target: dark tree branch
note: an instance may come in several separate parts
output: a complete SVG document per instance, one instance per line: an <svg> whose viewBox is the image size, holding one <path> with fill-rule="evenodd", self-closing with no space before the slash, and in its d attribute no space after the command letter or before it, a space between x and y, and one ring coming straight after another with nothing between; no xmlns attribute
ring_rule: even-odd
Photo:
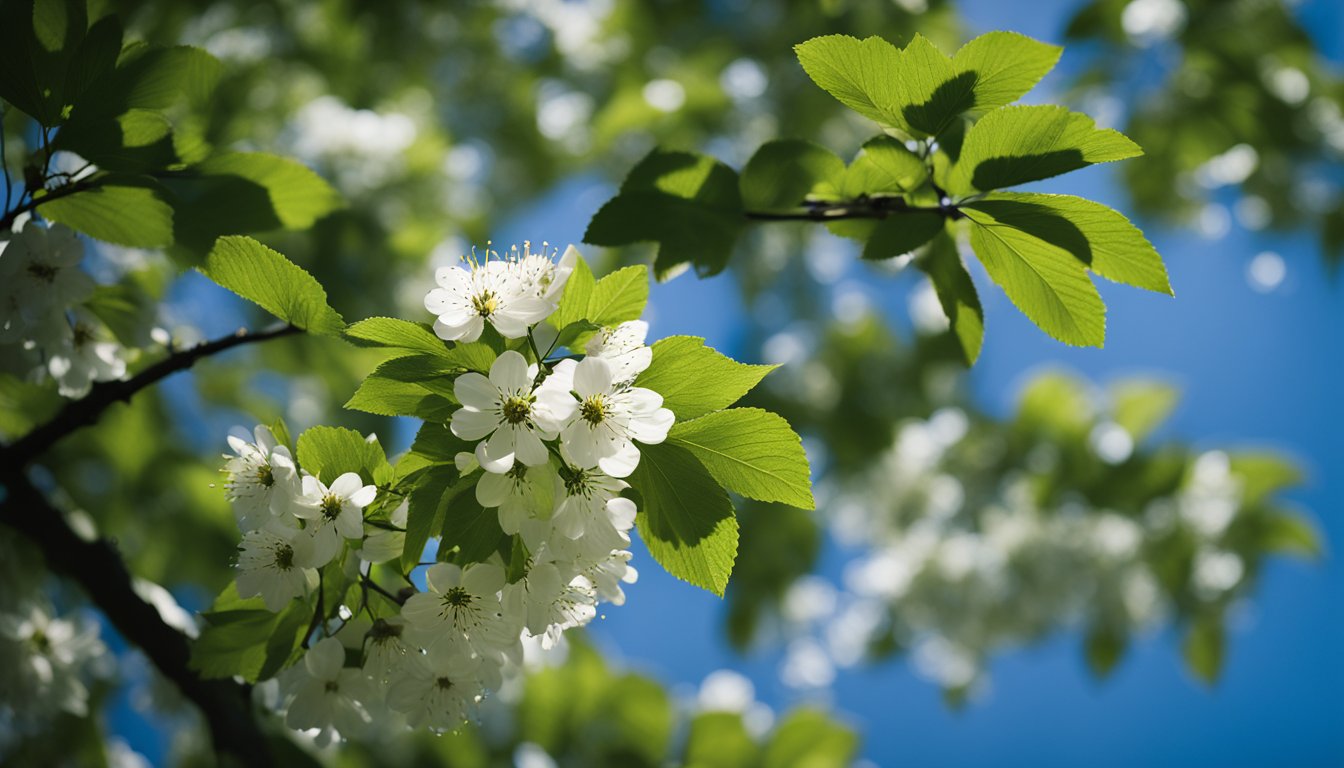
<svg viewBox="0 0 1344 768"><path fill-rule="evenodd" d="M190 649L188 638L164 622L156 609L139 597L133 588L132 577L112 542L102 537L90 542L77 535L66 522L64 516L34 487L18 466L5 464L0 477L6 493L0 508L0 522L13 528L40 548L50 568L76 582L126 640L140 648L154 665L189 700L199 708L209 728L217 751L235 757L241 766L268 766L273 764L265 736L254 717L247 689L231 680L203 680L189 667Z"/></svg>
<svg viewBox="0 0 1344 768"><path fill-rule="evenodd" d="M93 424L106 409L118 401L128 402L133 395L174 373L189 368L199 360L237 346L302 333L300 329L289 324L253 333L242 329L233 334L173 353L127 380L100 382L82 399L71 402L51 420L33 430L11 444L0 449L0 467L18 470L41 455L60 439L82 427Z"/></svg>
<svg viewBox="0 0 1344 768"><path fill-rule="evenodd" d="M744 215L748 220L765 221L804 221L819 222L862 219L882 220L892 216L917 213L934 213L956 221L965 215L952 203L935 206L914 206L897 197L870 197L862 196L854 200L841 203L806 203L801 210L781 212L755 211L745 211Z"/></svg>

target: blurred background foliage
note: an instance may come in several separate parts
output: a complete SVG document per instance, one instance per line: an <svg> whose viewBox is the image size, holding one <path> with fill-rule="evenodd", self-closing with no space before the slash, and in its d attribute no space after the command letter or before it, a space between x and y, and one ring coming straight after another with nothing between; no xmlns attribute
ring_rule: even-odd
<svg viewBox="0 0 1344 768"><path fill-rule="evenodd" d="M1081 624L1087 661L1099 676L1114 668L1133 632L1165 620L1182 626L1185 660L1205 680L1218 675L1228 604L1252 591L1263 560L1280 552L1314 557L1321 549L1310 521L1277 497L1300 472L1281 456L1204 451L1148 436L1177 404L1178 394L1160 381L1132 382L1104 391L1064 373L1034 379L1012 418L995 420L972 406L959 353L926 296L895 324L866 308L832 313L820 278L836 247L807 224L754 228L729 266L742 300L746 352L785 366L754 396L805 434L819 488L817 513L747 503L724 629L737 647L823 648L841 666L907 651L957 703L982 684L988 656ZM202 47L223 62L212 95L171 111L178 152L264 151L295 157L332 183L343 202L308 228L300 216L264 239L316 275L347 320L376 314L418 318L433 267L451 262L528 207L577 178L611 186L653 146L698 149L740 166L761 143L777 137L809 138L850 156L872 129L807 80L791 47L818 34L880 35L901 45L920 32L948 51L969 36L954 3L926 0L873 3L815 0L701 3L535 0L434 4L329 0L93 1L89 19L116 14L131 39ZM1344 201L1339 185L1344 147L1344 82L1319 55L1287 5L1265 0L1101 0L1083 5L1066 29L1067 57L1093 62L1071 83L1051 82L1073 105L1123 129L1147 151L1120 170L1135 212L1216 235L1230 227L1312 230L1330 263L1344 255ZM133 572L198 609L227 582L237 534L214 467L228 427L285 417L296 431L322 421L395 436L384 444L405 447L407 425L339 409L378 354L307 336L228 354L137 398L50 452L40 469L61 506L116 539ZM845 765L857 751L856 734L827 716L805 708L763 725L740 700L730 712L690 705L647 678L617 670L581 643L561 662L538 668L462 735L357 744L323 756L337 764L549 765L518 756L536 745L560 765ZM218 297L192 272L210 238L200 234L164 252L100 245L86 266L119 300L122 342L152 355L156 344L215 336L260 318ZM91 756L117 725L97 712L125 698L105 670L89 719L16 732L5 747L16 765L83 761L68 745L87 739ZM42 420L54 403L7 381L0 427L10 440ZM19 110L4 110L5 160L11 170L31 168L41 142L35 125ZM828 586L811 576L827 535L862 544L843 586ZM201 220L239 204L226 190L196 199ZM177 757L203 759L200 733L182 727ZM172 692L153 684L158 708L189 724ZM784 667L802 689L825 684L813 666ZM588 254L598 263L647 258L647 248ZM75 611L79 597L51 586L55 607ZM864 268L881 281L905 265L902 260Z"/></svg>

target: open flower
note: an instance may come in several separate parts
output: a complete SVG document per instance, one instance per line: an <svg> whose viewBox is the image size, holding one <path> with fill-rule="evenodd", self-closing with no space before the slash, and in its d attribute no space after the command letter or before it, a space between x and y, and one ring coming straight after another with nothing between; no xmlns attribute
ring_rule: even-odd
<svg viewBox="0 0 1344 768"><path fill-rule="evenodd" d="M573 366L573 391L579 400L573 416L561 432L561 450L566 460L583 469L597 467L612 477L628 477L638 464L639 453L632 440L654 445L664 440L674 421L673 413L662 406L662 396L648 389L623 385L615 380L611 365L601 358L587 357Z"/></svg>
<svg viewBox="0 0 1344 768"><path fill-rule="evenodd" d="M79 268L83 255L83 246L74 231L59 224L48 227L29 221L20 232L15 233L0 252L0 334L0 341L10 341L28 337L27 331L41 322L62 314L69 307L88 298L95 288L94 280Z"/></svg>
<svg viewBox="0 0 1344 768"><path fill-rule="evenodd" d="M312 543L299 529L287 526L276 519L261 528L244 533L239 549L236 583L239 595L245 598L260 595L269 611L278 612L293 598L304 595L318 584L317 571L301 566L302 561L311 559L309 553Z"/></svg>
<svg viewBox="0 0 1344 768"><path fill-rule="evenodd" d="M522 254L518 254L516 247L512 249L517 272L523 283L524 291L547 302L549 307L547 315L554 311L563 293L564 286L574 269L579 257L578 251L571 245L567 247L559 262L555 262L546 252L547 243L543 243L542 251L535 253L531 252L530 243L525 242Z"/></svg>
<svg viewBox="0 0 1344 768"><path fill-rule="evenodd" d="M507 534L517 534L524 520L549 517L554 503L555 472L547 462L531 468L520 462L503 474L486 472L477 482L475 492L478 503L487 508L497 507L501 529Z"/></svg>
<svg viewBox="0 0 1344 768"><path fill-rule="evenodd" d="M564 466L559 469L555 493L556 505L551 517L551 527L561 538L552 537L550 547L555 548L565 545L564 539L575 540L580 548L567 548L561 556L568 556L579 551L602 554L629 544L627 533L634 524L636 510L634 502L619 495L629 485L622 480L605 475L598 471Z"/></svg>
<svg viewBox="0 0 1344 768"><path fill-rule="evenodd" d="M534 563L524 578L505 587L505 605L511 615L525 616L525 627L530 635L541 638L542 648L548 650L556 645L564 630L585 625L596 616L597 595L594 586L587 577L573 573L562 564L546 561Z"/></svg>
<svg viewBox="0 0 1344 768"><path fill-rule="evenodd" d="M476 445L476 458L485 470L496 473L506 473L517 461L530 467L547 463L549 456L542 439L554 439L563 416L568 416L574 408L573 399L561 389L544 384L533 390L538 367L528 364L519 352L509 350L500 355L491 366L489 377L473 372L463 374L455 380L454 393L463 407L452 414L451 431L463 440L482 441Z"/></svg>
<svg viewBox="0 0 1344 768"><path fill-rule="evenodd" d="M288 679L291 689L285 721L288 726L299 730L322 729L317 738L319 747L330 743L335 732L344 738L355 734L372 720L365 706L372 696L372 689L360 669L344 667L345 649L337 638L328 637L318 642L304 654L303 665L294 667Z"/></svg>
<svg viewBox="0 0 1344 768"><path fill-rule="evenodd" d="M605 360L611 368L613 381L617 384L630 383L652 363L652 349L645 344L649 324L639 319L621 323L613 328L603 328L590 339L585 348L587 355Z"/></svg>
<svg viewBox="0 0 1344 768"><path fill-rule="evenodd" d="M415 727L422 725L439 732L455 730L466 721L487 690L498 686L498 668L488 661L464 652L460 649L445 645L430 648L425 656L417 654L410 658L400 674L388 687L387 703L393 709L405 715L410 726Z"/></svg>
<svg viewBox="0 0 1344 768"><path fill-rule="evenodd" d="M403 605L402 615L428 646L443 644L468 647L485 651L503 648L517 641L517 635L510 633L503 617L498 594L506 582L503 567L487 563L470 564L465 569L451 563L437 563L428 569L426 575L429 591L415 594Z"/></svg>
<svg viewBox="0 0 1344 768"><path fill-rule="evenodd" d="M425 298L425 308L437 316L434 328L437 335L444 340L471 342L479 339L487 320L504 338L519 338L526 335L528 328L544 319L555 307L531 292L511 262L489 259L483 263L472 263L468 269L458 266L440 268L436 272L436 281L439 287L430 291Z"/></svg>
<svg viewBox="0 0 1344 768"><path fill-rule="evenodd" d="M312 546L302 564L307 567L320 567L330 561L341 548L341 539L361 539L363 535L363 508L372 503L376 495L376 486L364 484L358 473L348 472L338 477L328 488L315 476L305 476L302 481L302 495L294 501L294 514L307 521L303 532L312 540Z"/></svg>
<svg viewBox="0 0 1344 768"><path fill-rule="evenodd" d="M292 500L301 487L296 466L287 447L279 444L271 430L262 424L254 429L254 443L249 443L241 437L230 435L227 442L236 455L226 456L225 471L228 476L226 491L241 530L245 532L265 525L272 517L290 514Z"/></svg>

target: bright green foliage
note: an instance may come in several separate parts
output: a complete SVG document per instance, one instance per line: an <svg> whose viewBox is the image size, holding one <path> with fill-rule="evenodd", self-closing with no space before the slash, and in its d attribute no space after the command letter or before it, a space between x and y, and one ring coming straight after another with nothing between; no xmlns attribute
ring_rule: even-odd
<svg viewBox="0 0 1344 768"><path fill-rule="evenodd" d="M1087 275L1085 265L1065 248L999 221L990 213L977 208L966 214L972 223L970 243L990 277L1000 286L1019 309L1046 332L1065 343L1082 346L1102 346L1105 334L1105 306Z"/></svg>
<svg viewBox="0 0 1344 768"><path fill-rule="evenodd" d="M847 168L827 149L799 140L774 141L762 147L742 170L739 221L791 219L824 223L833 233L863 242L862 258L877 261L919 251L918 262L928 273L968 364L977 359L983 337L983 315L975 289L952 244L965 228L973 251L1016 306L1046 332L1067 344L1102 346L1105 334L1105 308L1086 274L1088 269L1111 280L1171 295L1172 291L1161 258L1137 229L1118 212L1084 199L1055 195L989 192L1143 154L1136 144L1114 130L1097 128L1090 117L1056 106L1010 106L1055 66L1062 49L1014 33L994 32L975 38L949 58L918 33L903 50L876 36L861 40L841 34L818 37L796 46L799 62L814 82L848 107L882 125L887 132L868 141ZM589 229L589 241L609 246L652 239L667 243L661 227L674 226L672 215L639 217L631 191L662 179L694 179L693 185L668 182L696 212L677 220L678 226L714 218L718 227L701 226L696 233L727 234L732 206L723 203L727 195L701 194L719 165L706 156L655 151L629 175L621 193L600 212ZM656 272L664 279L671 264L660 255ZM730 249L736 230L731 237L715 237ZM949 238L938 237L950 223Z"/></svg>
<svg viewBox="0 0 1344 768"><path fill-rule="evenodd" d="M1175 386L1142 378L1118 382L1109 389L1112 402L1112 416L1116 424L1122 427L1136 442L1145 439L1171 415L1180 399L1180 392Z"/></svg>
<svg viewBox="0 0 1344 768"><path fill-rule="evenodd" d="M767 143L758 150L743 168L739 181L742 204L749 211L795 210L803 201L811 199L832 200L840 195L839 185L845 173L845 163L831 151L810 142L794 140L780 140Z"/></svg>
<svg viewBox="0 0 1344 768"><path fill-rule="evenodd" d="M946 191L963 195L1008 187L1052 177L1094 164L1132 158L1142 154L1141 149L1122 134L1112 129L1098 129L1091 117L1056 106L1012 106L989 112L968 130L961 153L947 181Z"/></svg>
<svg viewBox="0 0 1344 768"><path fill-rule="evenodd" d="M1183 652L1189 669L1204 683L1213 684L1219 676L1224 661L1225 649L1225 631L1220 616L1199 617L1187 630L1183 644Z"/></svg>
<svg viewBox="0 0 1344 768"><path fill-rule="evenodd" d="M429 354L453 360L453 353L445 342L437 337L427 323L416 323L401 319L384 317L371 317L352 324L344 332L345 339L358 346L366 346L392 348L409 353Z"/></svg>
<svg viewBox="0 0 1344 768"><path fill-rule="evenodd" d="M771 741L764 750L761 763L764 768L842 768L850 764L858 745L858 739L853 732L839 725L819 710L802 708L789 713L779 725Z"/></svg>
<svg viewBox="0 0 1344 768"><path fill-rule="evenodd" d="M680 421L692 419L730 406L762 380L775 366L741 364L704 345L702 337L674 336L661 339L653 345L653 362L636 380L635 385L651 389L663 395L665 407L671 409Z"/></svg>
<svg viewBox="0 0 1344 768"><path fill-rule="evenodd" d="M639 494L637 524L641 537L656 560L672 575L722 596L731 573L738 546L738 526L729 497L697 458L687 448L665 443L642 446L640 463L628 481Z"/></svg>
<svg viewBox="0 0 1344 768"><path fill-rule="evenodd" d="M52 221L63 224L99 240L126 246L150 248L167 246L173 243L174 212L161 185L146 177L98 175L99 186L67 196L54 197L41 205L42 215Z"/></svg>
<svg viewBox="0 0 1344 768"><path fill-rule="evenodd" d="M935 237L915 263L930 279L967 365L973 364L978 357L982 346L984 330L983 310L974 284L964 265L952 236L944 232Z"/></svg>
<svg viewBox="0 0 1344 768"><path fill-rule="evenodd" d="M597 281L588 299L587 310L581 319L600 326L614 327L622 322L640 318L647 303L648 293L648 274L645 266L639 265L618 270Z"/></svg>
<svg viewBox="0 0 1344 768"><path fill-rule="evenodd" d="M313 333L329 335L340 334L346 326L340 315L327 304L325 291L312 276L277 252L247 237L232 236L219 239L201 271L213 281L261 307L285 322Z"/></svg>
<svg viewBox="0 0 1344 768"><path fill-rule="evenodd" d="M807 460L798 437L781 416L756 408L731 408L677 424L669 434L669 442L684 447L697 457L714 478L727 490L758 501L779 502L810 510L815 504L812 495Z"/></svg>
<svg viewBox="0 0 1344 768"><path fill-rule="evenodd" d="M356 431L340 427L316 426L307 430L299 436L297 446L297 458L302 467L328 485L341 475L350 472L358 473L366 484L385 485L391 480L391 469L384 452L377 440L369 440Z"/></svg>
<svg viewBox="0 0 1344 768"><path fill-rule="evenodd" d="M691 153L654 150L630 172L616 197L603 206L590 223L583 239L591 244L611 246L646 241L658 242L659 247L654 269L660 279L667 277L683 265L692 264L701 275L717 274L725 267L743 223L737 173L710 157Z"/></svg>
<svg viewBox="0 0 1344 768"><path fill-rule="evenodd" d="M191 667L206 678L224 678L239 676L250 683L272 677L290 661L303 638L311 613L301 602L291 603L286 610L276 614L267 610L260 598L240 599L234 584L230 583L216 599L210 611L201 614L204 622L200 635L192 645Z"/></svg>

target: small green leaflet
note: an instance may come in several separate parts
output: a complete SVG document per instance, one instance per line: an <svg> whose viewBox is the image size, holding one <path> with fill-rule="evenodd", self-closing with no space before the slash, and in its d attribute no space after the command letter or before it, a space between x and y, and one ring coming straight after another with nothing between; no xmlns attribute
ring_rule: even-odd
<svg viewBox="0 0 1344 768"><path fill-rule="evenodd" d="M923 160L898 140L888 136L879 136L866 142L858 155L846 170L841 185L841 193L844 198L856 198L862 195L897 195L911 192L924 185L928 178L928 172Z"/></svg>
<svg viewBox="0 0 1344 768"><path fill-rule="evenodd" d="M641 459L628 481L640 496L636 525L650 553L672 575L722 596L732 570L738 543L738 526L730 500L725 492L692 453L682 446L665 444L641 445Z"/></svg>
<svg viewBox="0 0 1344 768"><path fill-rule="evenodd" d="M970 111L975 113L1007 105L1017 100L1033 88L1056 64L1063 49L1014 32L994 31L979 36L965 44L951 59L957 74L970 73L974 75Z"/></svg>
<svg viewBox="0 0 1344 768"><path fill-rule="evenodd" d="M931 212L915 212L889 216L880 221L872 231L862 253L863 258L869 260L878 260L896 257L913 251L928 242L944 230L945 220L943 214Z"/></svg>
<svg viewBox="0 0 1344 768"><path fill-rule="evenodd" d="M614 246L653 241L659 244L654 273L661 280L672 276L685 264L693 264L700 275L715 275L725 267L744 222L736 171L710 157L688 152L675 152L655 149L631 170L617 195L600 209L589 224L584 236L585 242L603 246Z"/></svg>
<svg viewBox="0 0 1344 768"><path fill-rule="evenodd" d="M393 348L407 352L435 355L449 359L453 357L447 343L437 337L429 325L389 317L370 317L352 324L343 332L346 340L357 346Z"/></svg>
<svg viewBox="0 0 1344 768"><path fill-rule="evenodd" d="M730 406L758 384L763 377L777 366L741 364L704 345L704 338L672 335L652 344L652 363L635 381L636 386L652 389L664 397L664 406L673 411L678 420L689 420Z"/></svg>
<svg viewBox="0 0 1344 768"><path fill-rule="evenodd" d="M366 484L385 485L390 481L392 472L382 448L376 439L368 440L358 432L350 429L328 426L315 426L298 436L297 455L299 465L328 485L342 474L349 472L358 473Z"/></svg>
<svg viewBox="0 0 1344 768"><path fill-rule="evenodd" d="M739 181L742 204L748 211L774 211L799 209L807 199L836 199L839 194L839 186L845 174L845 163L829 150L810 142L795 140L777 140L762 145L743 168Z"/></svg>
<svg viewBox="0 0 1344 768"><path fill-rule="evenodd" d="M974 364L982 347L984 331L983 310L974 284L963 263L956 244L951 235L944 231L938 235L916 260L915 265L928 275L949 323L951 331L957 339L967 366Z"/></svg>
<svg viewBox="0 0 1344 768"><path fill-rule="evenodd" d="M780 415L756 408L732 408L676 424L668 435L668 442L689 450L725 489L758 501L778 502L805 509L814 509L808 462L798 436Z"/></svg>
<svg viewBox="0 0 1344 768"><path fill-rule="evenodd" d="M301 641L311 615L311 607L305 601L293 601L280 613L269 612L260 598L241 599L233 582L215 600L211 610L202 614L203 624L200 635L192 644L190 666L205 678L225 678L238 676L249 682L255 682L273 677L288 661Z"/></svg>
<svg viewBox="0 0 1344 768"><path fill-rule="evenodd" d="M285 322L315 334L332 335L341 333L346 326L340 315L328 305L325 291L312 276L277 252L248 237L228 236L219 239L210 253L202 273L218 284L257 304Z"/></svg>

